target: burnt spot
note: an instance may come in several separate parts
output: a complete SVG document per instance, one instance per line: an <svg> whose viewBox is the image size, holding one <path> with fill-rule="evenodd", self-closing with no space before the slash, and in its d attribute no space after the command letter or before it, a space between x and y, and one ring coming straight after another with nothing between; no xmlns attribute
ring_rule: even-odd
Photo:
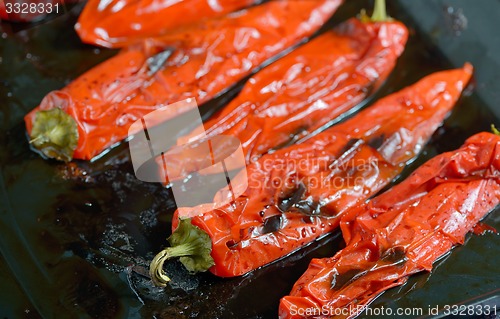
<svg viewBox="0 0 500 319"><path fill-rule="evenodd" d="M262 230L263 235L264 234L271 233L277 231L281 228L282 220L282 216L280 215L275 215L265 219Z"/></svg>
<svg viewBox="0 0 500 319"><path fill-rule="evenodd" d="M151 76L153 75L161 69L172 54L173 54L174 50L173 48L167 48L167 49L149 58L148 58L146 62L149 70L147 75Z"/></svg>
<svg viewBox="0 0 500 319"><path fill-rule="evenodd" d="M301 200L292 206L290 210L293 211L298 212L302 214L311 216L315 216L320 214L320 206L319 202L309 199L305 199L307 200Z"/></svg>
<svg viewBox="0 0 500 319"><path fill-rule="evenodd" d="M337 216L341 213L340 212L335 206L331 205L324 205L319 207L319 215L322 216L329 216L327 217Z"/></svg>
<svg viewBox="0 0 500 319"><path fill-rule="evenodd" d="M332 280L331 287L331 288L335 290L339 290L349 284L353 282L367 273L367 270L353 269L342 274L334 273Z"/></svg>
<svg viewBox="0 0 500 319"><path fill-rule="evenodd" d="M280 211L283 212L289 211L295 204L299 202L305 193L306 192L306 188L304 184L300 183L297 187L289 192L284 198L280 198L277 206Z"/></svg>
<svg viewBox="0 0 500 319"><path fill-rule="evenodd" d="M316 217L315 216L307 215L303 217L302 218L302 222L307 224L311 224L315 223L316 219Z"/></svg>
<svg viewBox="0 0 500 319"><path fill-rule="evenodd" d="M274 151L282 148L287 147L295 143L296 141L305 136L309 133L308 129L310 127L303 125L294 130L293 132L289 134L288 139L287 139L281 143L271 149L271 151Z"/></svg>
<svg viewBox="0 0 500 319"><path fill-rule="evenodd" d="M386 138L385 134L380 134L382 135L376 136L367 141L367 145L375 149L379 149L383 144Z"/></svg>
<svg viewBox="0 0 500 319"><path fill-rule="evenodd" d="M368 95L366 96L371 96L376 91L377 87L375 83L373 82L366 87L363 87L361 90L361 92L363 92Z"/></svg>
<svg viewBox="0 0 500 319"><path fill-rule="evenodd" d="M233 240L230 240L226 242L226 246L230 249L233 250L237 248L238 244L238 243Z"/></svg>
<svg viewBox="0 0 500 319"><path fill-rule="evenodd" d="M298 127L289 135L290 139L290 143L292 141L298 140L297 139L306 135L310 132L308 132L309 126L307 125L302 125Z"/></svg>
<svg viewBox="0 0 500 319"><path fill-rule="evenodd" d="M407 257L405 251L403 247L398 246L396 247L392 247L388 249L382 254L380 259L383 263L393 265L398 265L403 264L407 261Z"/></svg>
<svg viewBox="0 0 500 319"><path fill-rule="evenodd" d="M351 154L356 153L361 146L365 142L361 139L353 138L348 141L345 145L339 152L336 157L329 166L330 170L338 166L338 164L342 162L345 158L348 158Z"/></svg>
<svg viewBox="0 0 500 319"><path fill-rule="evenodd" d="M288 193L290 195L280 198L277 207L282 212L295 212L310 216L316 216L320 214L321 207L319 202L314 200L310 198L303 199L304 195L306 192L306 186L301 182L297 187Z"/></svg>
<svg viewBox="0 0 500 319"><path fill-rule="evenodd" d="M356 138L352 138L354 139L350 139L343 148L342 148L337 157L339 158L343 155L347 153L350 153L354 151L359 148L360 145L363 144L364 141L362 139Z"/></svg>

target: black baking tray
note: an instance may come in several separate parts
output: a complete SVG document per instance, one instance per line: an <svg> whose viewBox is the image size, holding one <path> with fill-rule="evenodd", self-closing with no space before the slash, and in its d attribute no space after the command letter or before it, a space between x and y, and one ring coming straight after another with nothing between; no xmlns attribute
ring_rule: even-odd
<svg viewBox="0 0 500 319"><path fill-rule="evenodd" d="M30 150L25 133L23 118L49 91L60 88L92 66L113 55L116 51L95 48L81 43L72 29L82 5L76 5L63 14L51 17L34 25L1 23L0 29L0 318L276 318L280 296L287 294L313 258L330 257L345 245L338 231L288 257L240 278L222 279L207 273L190 276L176 260L166 265L173 282L166 289L155 288L144 274L153 255L165 245L175 204L169 191L157 184L143 183L135 178L130 161L127 144L122 144L95 162L76 162L70 165L45 160ZM411 28L411 36L406 50L388 81L376 94L375 98L390 94L433 72L460 66L468 60L476 64L476 76L472 88L468 90L442 128L438 130L419 158L405 169L398 181L428 159L440 153L457 148L472 134L489 129L492 123L500 124L499 115L500 96L490 93L500 70L493 57L491 63L485 63L484 56L494 55L496 37L494 24L490 27L491 41L482 34L476 37L483 23L495 23L496 19L486 20L500 8L499 1L417 1L389 1L389 13ZM372 304L371 308L423 308L423 314L408 315L404 318L425 317L427 308L437 306L442 310L447 305L488 303L497 306L500 293L500 255L499 236L491 232L481 236L469 235L465 245L457 248L435 265L432 274L414 275L406 285L389 290ZM372 1L353 0L346 2L322 30L326 30L373 5ZM243 82L216 100L203 106L205 117L223 106L241 87ZM500 215L496 209L483 222L500 230ZM469 44L472 40L480 42L481 51ZM474 8L476 16L468 17L468 7ZM454 47L471 49L450 50ZM85 174L74 174L78 169Z"/></svg>

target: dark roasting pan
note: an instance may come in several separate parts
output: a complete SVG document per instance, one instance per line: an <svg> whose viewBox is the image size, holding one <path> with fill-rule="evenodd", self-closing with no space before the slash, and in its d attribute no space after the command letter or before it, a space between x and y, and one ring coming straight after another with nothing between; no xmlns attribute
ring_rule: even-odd
<svg viewBox="0 0 500 319"><path fill-rule="evenodd" d="M44 160L29 149L22 119L25 113L34 108L45 94L64 85L87 69L113 55L114 51L98 49L81 43L72 29L82 4L66 8L67 12L32 25L1 23L0 29L0 318L246 318L276 318L280 297L288 293L294 283L305 270L311 258L332 256L343 244L340 234L334 233L288 257L242 278L222 279L206 274L191 276L175 261L166 265L173 281L166 289L154 288L143 274L153 254L163 246L170 231L170 222L175 206L168 190L157 185L140 182L134 176L126 144L114 149L104 157L91 163L79 162L69 165ZM439 153L457 148L472 134L489 129L491 123L500 124L500 0L425 0L389 0L389 13L409 26L413 31L407 49L390 78L376 96L381 97L400 89L435 71L462 66L466 60L476 66L475 89L467 93L419 158L404 171L405 176L426 160ZM482 236L469 236L466 245L455 249L436 265L433 273L414 276L405 286L387 291L370 307L415 308L443 307L447 305L484 303L498 306L500 291L500 247L498 234L488 233ZM372 1L348 0L323 30L327 29L373 5ZM240 85L203 108L210 113L219 108L236 93ZM484 222L500 230L500 215L497 208ZM87 174L78 178L71 177L77 167Z"/></svg>

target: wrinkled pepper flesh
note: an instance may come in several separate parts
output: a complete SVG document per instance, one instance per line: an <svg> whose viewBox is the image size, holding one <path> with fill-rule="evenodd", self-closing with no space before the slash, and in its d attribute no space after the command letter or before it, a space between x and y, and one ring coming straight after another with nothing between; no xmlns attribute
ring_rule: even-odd
<svg viewBox="0 0 500 319"><path fill-rule="evenodd" d="M404 25L398 22L363 22L353 18L306 44L260 71L247 82L240 94L217 115L204 124L206 136L227 135L235 136L240 140L247 164L254 161L270 150L279 148L298 140L308 135L344 113L353 109L380 87L395 66L397 59L403 51L408 37L408 31ZM205 158L202 154L196 154L197 150L194 146L192 154L180 163L176 170L170 168L168 178L186 176L193 172L199 171ZM200 137L194 133L179 140L179 145L195 140ZM211 151L216 155L225 151L222 145L219 150L215 145ZM199 132L204 130L197 129L193 132Z"/></svg>
<svg viewBox="0 0 500 319"><path fill-rule="evenodd" d="M150 0L89 0L81 13L75 28L82 41L91 44L112 48L124 47L135 43L149 37L154 37L168 33L180 27L195 23L205 18L214 18L251 5L257 2L256 0L221 0L215 1L201 0L160 1Z"/></svg>
<svg viewBox="0 0 500 319"><path fill-rule="evenodd" d="M294 286L289 296L282 298L280 306L280 318L331 318L333 314L345 314L337 318L353 318L367 305L382 292L392 287L404 284L410 275L424 271L431 271L433 263L448 252L456 245L463 244L467 233L500 202L500 136L489 133L480 133L468 139L460 149L437 156L419 168L406 180L362 206L349 212L342 221L341 227L347 246L332 258L314 259L307 270Z"/></svg>
<svg viewBox="0 0 500 319"><path fill-rule="evenodd" d="M25 122L33 146L49 157L67 161L73 159L91 159L111 146L127 137L130 125L143 116L162 106L189 98L195 98L199 105L222 93L269 59L314 33L330 17L340 4L342 0L281 0L268 2L245 10L236 15L206 20L174 33L148 40L141 44L125 50L82 75L63 89L49 93L37 108L26 115ZM67 116L53 110L61 108Z"/></svg>
<svg viewBox="0 0 500 319"><path fill-rule="evenodd" d="M206 265L210 265L209 270L217 276L228 277L242 275L287 255L337 228L342 215L378 192L399 174L407 162L414 158L452 109L472 74L472 65L466 64L464 68L436 73L399 92L389 95L345 122L334 126L302 143L281 149L271 154L267 154L247 167L248 181L249 186L244 194L226 206L198 215L196 207L179 215L179 210L174 214L171 246L158 254L151 264L150 273L156 285L165 285L169 279L162 269L164 261L175 256L182 256L181 261L192 272L207 270ZM193 236L185 236L181 240L177 231L178 226L185 234L187 229L208 235L211 245L210 256L206 247L198 250L199 242L191 244ZM228 196L228 189L222 189L216 196Z"/></svg>

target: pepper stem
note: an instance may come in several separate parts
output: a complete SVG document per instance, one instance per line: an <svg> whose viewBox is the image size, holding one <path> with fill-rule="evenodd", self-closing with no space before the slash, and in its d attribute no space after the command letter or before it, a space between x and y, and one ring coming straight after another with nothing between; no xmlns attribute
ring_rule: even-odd
<svg viewBox="0 0 500 319"><path fill-rule="evenodd" d="M491 129L494 134L500 136L500 131L496 128L494 124L491 124Z"/></svg>
<svg viewBox="0 0 500 319"><path fill-rule="evenodd" d="M79 136L76 121L68 114L59 108L55 108L45 111L38 111L33 122L33 126L31 131L29 143L48 157L67 162L71 160L78 143Z"/></svg>
<svg viewBox="0 0 500 319"><path fill-rule="evenodd" d="M386 8L386 4L385 0L375 0L375 4L374 11L371 17L370 17L366 14L366 10L363 9L361 12L361 21L364 22L387 22L392 21L392 17L391 19L387 14Z"/></svg>
<svg viewBox="0 0 500 319"><path fill-rule="evenodd" d="M35 138L30 140L29 143L30 144L32 144L46 137L43 135L39 135L39 136Z"/></svg>
<svg viewBox="0 0 500 319"><path fill-rule="evenodd" d="M386 5L385 0L376 0L375 2L375 6L373 14L371 18L372 21L379 22L383 22L387 20L388 18L386 10Z"/></svg>
<svg viewBox="0 0 500 319"><path fill-rule="evenodd" d="M191 219L181 219L177 228L174 232L168 239L171 246L164 249L154 257L150 265L149 273L153 282L157 286L164 287L170 280L163 269L164 264L168 259L179 257L181 262L190 273L204 272L214 265L214 261L210 254L212 247L210 238L207 233L191 223Z"/></svg>
<svg viewBox="0 0 500 319"><path fill-rule="evenodd" d="M159 253L155 256L151 263L149 273L155 285L164 287L170 280L170 279L163 270L163 266L166 261L171 258L188 256L192 255L195 249L192 245L187 244L183 244L178 246L165 248Z"/></svg>

